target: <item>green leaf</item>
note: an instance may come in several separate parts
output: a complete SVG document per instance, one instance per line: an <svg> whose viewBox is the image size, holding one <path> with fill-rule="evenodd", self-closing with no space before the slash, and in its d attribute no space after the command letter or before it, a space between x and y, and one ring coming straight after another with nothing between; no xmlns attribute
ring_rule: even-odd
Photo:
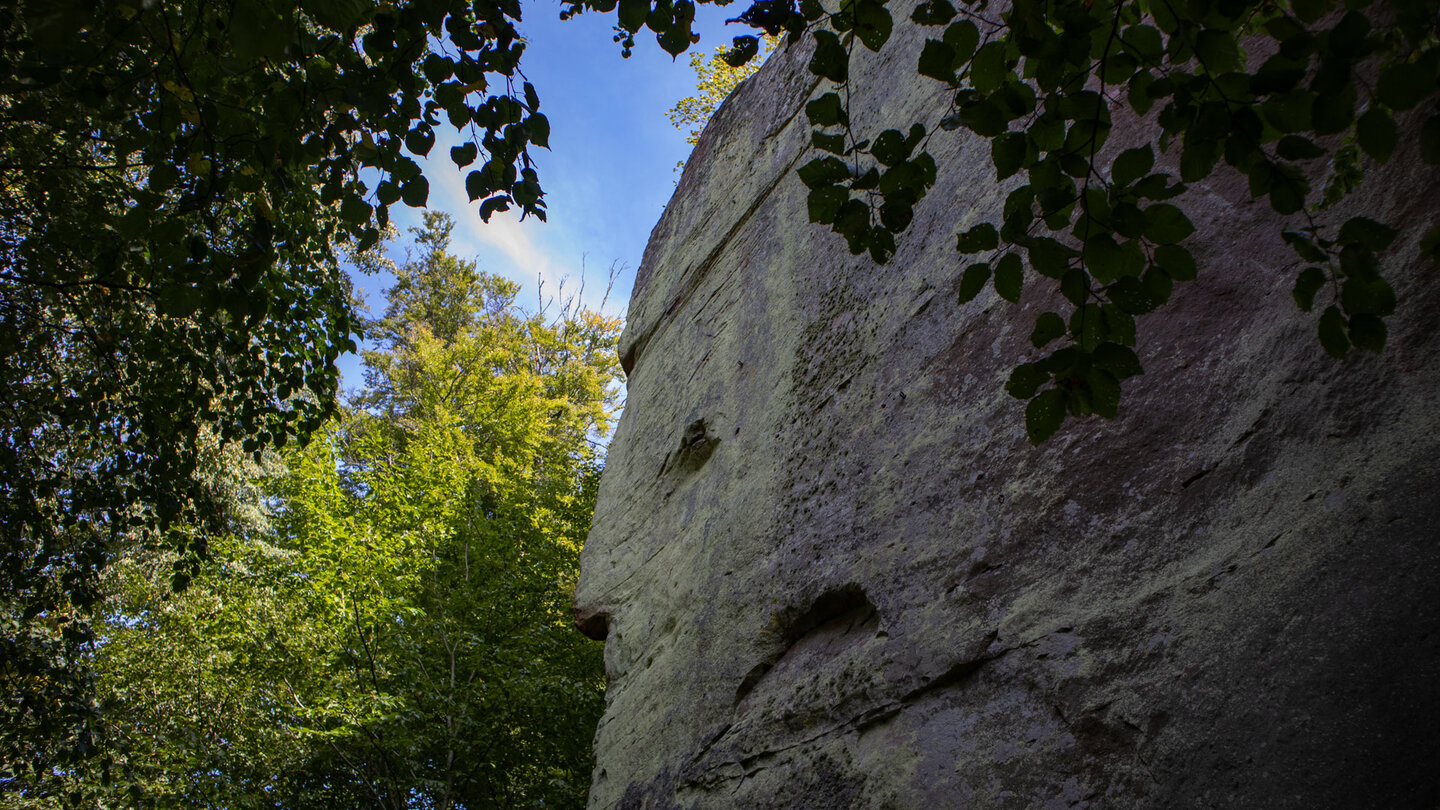
<svg viewBox="0 0 1440 810"><path fill-rule="evenodd" d="M1206 71L1214 75L1236 70L1242 68L1242 57L1236 36L1233 32L1219 29L1205 29L1197 35L1195 43L1196 54Z"/></svg>
<svg viewBox="0 0 1440 810"><path fill-rule="evenodd" d="M1311 116L1314 132L1319 135L1324 135L1340 133L1347 129L1354 119L1354 108L1356 101L1356 91L1353 83L1346 83L1343 88L1335 92L1317 93L1314 98Z"/></svg>
<svg viewBox="0 0 1440 810"><path fill-rule="evenodd" d="M1005 61L1005 45L1000 41L991 41L980 47L972 59L970 71L971 84L979 93L988 94L1000 88L1006 74Z"/></svg>
<svg viewBox="0 0 1440 810"><path fill-rule="evenodd" d="M550 132L550 127L547 117L543 114L537 112L529 116L526 120L526 125L529 131L529 138L531 143L539 147L548 148L548 140Z"/></svg>
<svg viewBox="0 0 1440 810"><path fill-rule="evenodd" d="M1096 414L1104 418L1111 419L1116 418L1118 411L1118 406L1121 396L1121 387L1117 378L1106 370L1093 366L1085 376L1085 383L1091 395L1091 404Z"/></svg>
<svg viewBox="0 0 1440 810"><path fill-rule="evenodd" d="M1321 344L1325 352L1334 358L1343 360L1347 354L1350 346L1350 342L1347 332L1345 319L1337 305L1331 305L1323 312L1318 325L1318 333Z"/></svg>
<svg viewBox="0 0 1440 810"><path fill-rule="evenodd" d="M966 268L958 286L958 302L963 305L973 300L983 289L991 274L990 263L975 263Z"/></svg>
<svg viewBox="0 0 1440 810"><path fill-rule="evenodd" d="M1157 248L1154 252L1155 264L1162 269L1175 281L1193 281L1197 276L1196 264L1192 254L1186 249L1177 245L1167 245Z"/></svg>
<svg viewBox="0 0 1440 810"><path fill-rule="evenodd" d="M1397 111L1412 109L1436 90L1436 77L1433 65L1428 66L1423 62L1398 62L1387 67L1381 72L1376 88L1375 95L1386 106Z"/></svg>
<svg viewBox="0 0 1440 810"><path fill-rule="evenodd" d="M1152 148L1148 145L1122 151L1112 165L1112 182L1120 186L1126 186L1146 175L1154 165L1154 154Z"/></svg>
<svg viewBox="0 0 1440 810"><path fill-rule="evenodd" d="M1435 115L1426 120L1420 134L1420 149L1422 160L1429 165L1440 165L1440 115Z"/></svg>
<svg viewBox="0 0 1440 810"><path fill-rule="evenodd" d="M1288 160L1306 160L1318 158L1324 156L1327 152L1306 138L1296 135L1286 135L1279 140L1276 147L1278 155L1282 158Z"/></svg>
<svg viewBox="0 0 1440 810"><path fill-rule="evenodd" d="M426 156L435 143L435 135L432 129L425 124L410 131L405 138L406 147L415 155Z"/></svg>
<svg viewBox="0 0 1440 810"><path fill-rule="evenodd" d="M850 199L848 191L840 186L821 186L811 190L807 198L807 207L809 219L812 223L829 224L836 221L841 209Z"/></svg>
<svg viewBox="0 0 1440 810"><path fill-rule="evenodd" d="M1125 29L1121 37L1122 44L1133 53L1136 58L1145 64L1159 63L1164 53L1164 44L1162 36L1159 30L1149 25L1133 25Z"/></svg>
<svg viewBox="0 0 1440 810"><path fill-rule="evenodd" d="M993 137L1007 131L1009 120L995 103L986 99L979 101L973 101L962 106L957 115L962 124L977 134L987 137Z"/></svg>
<svg viewBox="0 0 1440 810"><path fill-rule="evenodd" d="M1381 278L1346 278L1341 287L1340 302L1346 313L1353 316L1358 314L1380 316L1394 314L1396 298L1393 290L1389 284Z"/></svg>
<svg viewBox="0 0 1440 810"><path fill-rule="evenodd" d="M1314 103L1314 94L1301 89L1287 93L1272 96L1262 103L1261 112L1267 122L1281 133L1296 133L1312 130L1312 121L1311 114Z"/></svg>
<svg viewBox="0 0 1440 810"><path fill-rule="evenodd" d="M943 42L951 48L954 54L952 68L967 61L974 55L980 40L979 30L975 23L968 19L963 19L952 24L948 27L943 35Z"/></svg>
<svg viewBox="0 0 1440 810"><path fill-rule="evenodd" d="M820 130L813 130L811 134L812 144L819 149L837 155L843 155L847 152L844 135L839 133L828 134Z"/></svg>
<svg viewBox="0 0 1440 810"><path fill-rule="evenodd" d="M620 27L631 34L637 33L645 24L647 18L651 11L651 5L649 0L618 0L618 20Z"/></svg>
<svg viewBox="0 0 1440 810"><path fill-rule="evenodd" d="M1035 348L1042 348L1049 343L1065 334L1065 323L1059 314L1052 312L1046 312L1038 317L1034 328L1030 336L1030 341Z"/></svg>
<svg viewBox="0 0 1440 810"><path fill-rule="evenodd" d="M954 64L955 60L955 52L952 47L939 40L930 39L925 42L917 64L917 71L920 75L929 77L948 84L953 84L955 80Z"/></svg>
<svg viewBox="0 0 1440 810"><path fill-rule="evenodd" d="M346 195L341 204L341 215L344 220L352 225L362 225L369 222L372 212L371 206L362 199L354 195Z"/></svg>
<svg viewBox="0 0 1440 810"><path fill-rule="evenodd" d="M1313 307L1315 295L1323 286L1327 280L1324 272L1320 267L1311 266L1302 271L1297 278L1292 293L1297 305L1302 311L1309 312Z"/></svg>
<svg viewBox="0 0 1440 810"><path fill-rule="evenodd" d="M468 143L450 149L450 155L453 162L459 167L464 167L474 162L478 154L477 146L473 143Z"/></svg>
<svg viewBox="0 0 1440 810"><path fill-rule="evenodd" d="M1019 255L1013 252L1007 252L999 261L995 267L994 286L997 293L1004 299L1012 303L1018 302L1022 291L1023 275L1023 265Z"/></svg>
<svg viewBox="0 0 1440 810"><path fill-rule="evenodd" d="M1027 434L1032 445L1037 446L1052 436L1062 424L1065 414L1064 398L1058 389L1049 389L1032 398L1026 408L1025 417Z"/></svg>
<svg viewBox="0 0 1440 810"><path fill-rule="evenodd" d="M841 98L837 93L829 92L808 102L805 109L807 118L812 125L823 127L839 125L848 121Z"/></svg>
<svg viewBox="0 0 1440 810"><path fill-rule="evenodd" d="M864 46L873 52L878 52L889 38L893 27L893 19L888 9L881 3L874 0L852 0L857 3L855 10L856 27L854 31Z"/></svg>
<svg viewBox="0 0 1440 810"><path fill-rule="evenodd" d="M1349 218L1341 227L1338 236L1339 244L1358 243L1378 252L1388 247L1397 235L1396 230L1384 224L1362 216Z"/></svg>
<svg viewBox="0 0 1440 810"><path fill-rule="evenodd" d="M1031 399L1041 386L1050 381L1051 375L1036 364L1026 363L1015 368L1008 379L1005 388L1012 397L1019 399Z"/></svg>
<svg viewBox="0 0 1440 810"><path fill-rule="evenodd" d="M994 250L999 244L998 233L994 225L989 223L981 223L958 235L957 240L957 250L963 254L972 254L988 250Z"/></svg>
<svg viewBox="0 0 1440 810"><path fill-rule="evenodd" d="M1134 351L1128 347L1112 342L1101 342L1092 353L1092 360L1094 365L1111 373L1115 378L1123 380L1143 373L1143 369Z"/></svg>
<svg viewBox="0 0 1440 810"><path fill-rule="evenodd" d="M1146 238L1157 244L1176 244L1195 232L1195 227L1181 209L1168 203L1159 203L1148 208L1144 211L1146 223L1143 234Z"/></svg>
<svg viewBox="0 0 1440 810"><path fill-rule="evenodd" d="M1389 160L1398 145L1399 131L1394 119L1388 114L1377 108L1371 108L1357 120L1356 135L1360 147L1376 161L1383 164Z"/></svg>
<svg viewBox="0 0 1440 810"><path fill-rule="evenodd" d="M428 198L429 185L427 180L422 176L417 176L405 182L402 188L402 199L409 207L423 208Z"/></svg>
<svg viewBox="0 0 1440 810"><path fill-rule="evenodd" d="M468 173L465 183L467 194L471 203L483 196L486 196L490 191L484 175L481 171L477 170Z"/></svg>
<svg viewBox="0 0 1440 810"><path fill-rule="evenodd" d="M1070 268L1070 261L1080 255L1079 251L1054 239L1046 237L1035 237L1027 245L1030 264L1039 274L1054 279L1062 278Z"/></svg>
<svg viewBox="0 0 1440 810"><path fill-rule="evenodd" d="M813 35L816 41L816 48L808 67L810 73L838 83L844 83L848 74L848 53L834 32L826 30L818 30Z"/></svg>
<svg viewBox="0 0 1440 810"><path fill-rule="evenodd" d="M850 169L840 158L826 156L812 160L796 171L804 184L811 189L832 185L850 178Z"/></svg>
<svg viewBox="0 0 1440 810"><path fill-rule="evenodd" d="M1349 336L1356 347L1375 353L1379 353L1383 350L1387 336L1387 330L1383 320L1377 316L1366 314L1353 314L1349 320Z"/></svg>
<svg viewBox="0 0 1440 810"><path fill-rule="evenodd" d="M875 139L871 148L871 154L885 166L894 166L904 161L909 156L911 149L902 133L894 129L882 131Z"/></svg>
<svg viewBox="0 0 1440 810"><path fill-rule="evenodd" d="M1023 133L1015 132L1006 132L991 140L991 151L992 161L996 170L997 179L1003 180L1017 173L1021 168L1025 158L1027 146L1027 138Z"/></svg>
<svg viewBox="0 0 1440 810"><path fill-rule="evenodd" d="M911 19L918 24L930 26L943 25L950 21L957 13L953 5L946 0L927 0L917 6L911 15Z"/></svg>

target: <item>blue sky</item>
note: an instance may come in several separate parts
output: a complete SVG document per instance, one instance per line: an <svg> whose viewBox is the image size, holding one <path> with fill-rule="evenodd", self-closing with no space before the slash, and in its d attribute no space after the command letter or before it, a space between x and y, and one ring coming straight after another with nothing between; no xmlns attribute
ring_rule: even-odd
<svg viewBox="0 0 1440 810"><path fill-rule="evenodd" d="M451 252L477 261L480 268L524 284L521 301L532 307L537 300L537 283L543 279L545 293L554 294L564 279L567 292L577 289L585 268L587 305L598 306L612 262L623 268L604 311L623 316L634 276L649 235L677 181L676 163L688 157L690 147L664 114L680 99L696 92L688 53L674 60L657 46L651 33L642 30L631 58L623 59L613 37L614 16L591 13L561 22L558 2L524 2L521 30L528 42L521 69L538 90L543 111L551 123L551 150L534 150L547 203L548 221L520 220L512 213L495 215L487 225L479 220L477 204L469 204L463 185L464 175L447 157L458 136L441 133L424 166L430 185L429 207L451 213L457 224ZM696 28L702 40L694 47L708 52L750 29L722 24L725 16L743 10L743 3L726 7L700 6ZM391 279L359 276L354 279L375 312L383 309L383 291ZM346 388L362 383L359 359L350 355L339 363ZM402 231L419 223L419 211L396 204L391 217Z"/></svg>

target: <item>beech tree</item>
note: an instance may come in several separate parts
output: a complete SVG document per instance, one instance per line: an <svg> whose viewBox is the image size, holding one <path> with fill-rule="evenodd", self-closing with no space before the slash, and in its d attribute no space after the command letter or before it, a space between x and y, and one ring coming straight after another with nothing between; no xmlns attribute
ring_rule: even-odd
<svg viewBox="0 0 1440 810"><path fill-rule="evenodd" d="M580 546L588 530L600 464L592 440L607 430L614 408L618 323L571 305L547 318L519 311L515 286L447 253L450 220L431 213L418 235L421 251L399 267L386 312L372 327L382 347L367 355L370 382L355 408L343 408L304 449L290 447L264 470L251 469L268 509L211 542L210 561L181 594L174 594L167 577L173 550L128 554L114 567L96 664L105 731L100 757L65 782L89 803L196 807L393 808L582 807L589 783L591 738L602 707L604 680L600 646L572 630L570 604Z"/></svg>

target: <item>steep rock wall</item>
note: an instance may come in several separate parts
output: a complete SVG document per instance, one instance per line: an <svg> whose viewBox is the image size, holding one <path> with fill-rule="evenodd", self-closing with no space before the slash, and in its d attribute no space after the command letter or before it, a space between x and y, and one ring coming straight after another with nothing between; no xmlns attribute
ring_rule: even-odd
<svg viewBox="0 0 1440 810"><path fill-rule="evenodd" d="M946 137L931 144L941 175L889 267L849 255L840 239L806 222L805 193L793 170L808 157L804 102L816 90L801 47L779 54L725 106L707 130L650 242L637 281L622 351L629 374L627 406L612 444L577 594L577 622L593 636L607 635L608 705L596 738L592 808L637 808L1430 807L1440 794L1440 290L1435 271L1417 260L1418 231L1405 232L1386 269L1403 300L1385 355L1328 359L1288 293L1298 265L1279 239L1279 221L1231 177L1194 187L1187 198L1201 231L1190 241L1203 270L1163 312L1140 320L1144 376L1127 382L1120 419L1073 422L1039 450L1025 441L1021 406L1001 389L1044 302L1033 289L1016 308L987 295L960 307L953 233L999 209L986 142ZM908 121L945 101L912 75L911 50L893 45L857 65L856 119ZM1440 190L1409 144L1340 210L1415 224L1429 220Z"/></svg>

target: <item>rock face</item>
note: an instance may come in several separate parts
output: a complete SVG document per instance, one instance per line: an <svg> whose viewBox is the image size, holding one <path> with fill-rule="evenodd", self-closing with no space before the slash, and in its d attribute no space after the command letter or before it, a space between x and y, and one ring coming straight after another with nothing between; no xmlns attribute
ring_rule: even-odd
<svg viewBox="0 0 1440 810"><path fill-rule="evenodd" d="M637 281L624 346L629 401L610 450L577 595L577 621L593 636L607 635L608 706L597 736L591 808L1435 808L1440 798L1440 285L1416 248L1440 192L1410 143L1338 212L1416 224L1398 239L1385 270L1402 298L1385 354L1330 360L1289 295L1297 260L1278 238L1282 223L1227 176L1189 192L1202 274L1164 310L1139 321L1144 376L1127 381L1119 419L1073 421L1039 450L1024 439L1022 405L1002 392L1007 372L1031 350L1026 336L1047 301L1031 289L1017 308L992 297L957 306L954 231L994 215L1006 189L995 186L986 143L950 136L931 143L941 175L889 267L847 254L842 239L807 223L804 189L793 173L809 157L803 104L816 89L799 46L774 58L711 123L650 243ZM856 120L912 121L945 100L915 79L907 46L897 43L857 66Z"/></svg>

